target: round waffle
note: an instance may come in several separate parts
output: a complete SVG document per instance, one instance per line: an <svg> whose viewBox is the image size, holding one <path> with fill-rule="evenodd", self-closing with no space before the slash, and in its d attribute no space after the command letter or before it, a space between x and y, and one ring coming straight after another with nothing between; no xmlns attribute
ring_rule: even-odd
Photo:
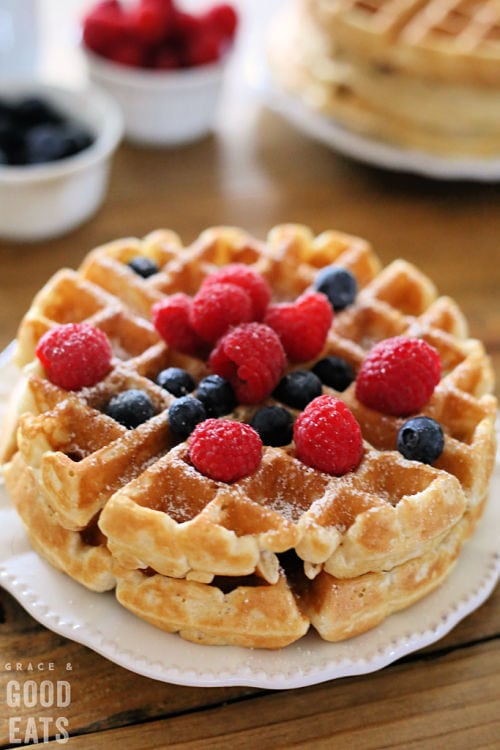
<svg viewBox="0 0 500 750"><path fill-rule="evenodd" d="M498 153L500 146L497 126L499 114L498 98L500 46L498 42L498 13L491 3L462 3L433 0L426 2L375 0L368 2L328 0L297 0L278 13L269 32L268 58L272 75L280 87L302 99L311 109L334 119L349 129L373 138L408 148L414 148L446 156L463 155L487 156Z"/></svg>
<svg viewBox="0 0 500 750"><path fill-rule="evenodd" d="M277 648L299 639L311 625L328 641L348 638L378 624L385 616L427 594L447 576L483 510L494 462L496 405L491 367L481 342L468 338L465 319L452 299L438 296L433 283L411 264L399 259L384 268L367 241L332 230L316 236L306 226L276 226L262 242L239 229L220 226L206 231L187 248L173 232L159 230L140 240L129 237L92 250L77 271L60 270L37 295L18 330L16 361L24 368L21 383L14 393L3 437L2 458L6 485L38 553L90 589L114 589L121 604L151 623L195 642ZM361 426L364 454L357 469L337 478L302 463L293 442L282 447L265 446L259 467L248 476L230 483L207 478L192 465L187 441L180 441L168 429L168 409L177 399L155 383L156 375L167 366L183 367L197 382L209 372L207 360L175 351L160 338L151 321L151 306L180 291L193 296L206 276L224 264L244 263L268 280L276 301L292 300L311 287L320 268L335 262L355 275L359 290L354 303L335 315L319 359L329 355L341 356L357 373L373 344L396 335L424 339L440 353L442 378L420 413L438 420L445 433L445 449L432 466L406 459L396 450L397 434L404 420L368 408L358 401L354 382L342 394L323 385L323 392L343 399ZM46 331L67 322L88 323L105 331L113 347L112 370L97 385L69 392L49 381L34 352L38 341ZM111 397L133 387L148 393L156 413L134 429L127 429L104 412ZM147 279L135 274L127 263L138 255L154 260L159 270ZM249 422L260 405L241 405L223 418ZM294 367L312 367L315 360ZM264 403L278 403L271 395Z"/></svg>

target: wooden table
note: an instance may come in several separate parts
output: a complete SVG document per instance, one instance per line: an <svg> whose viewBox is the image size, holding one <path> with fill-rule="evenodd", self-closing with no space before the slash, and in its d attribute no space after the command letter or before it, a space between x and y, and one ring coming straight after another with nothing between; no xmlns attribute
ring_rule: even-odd
<svg viewBox="0 0 500 750"><path fill-rule="evenodd" d="M485 340L500 381L500 185L454 184L389 173L358 165L303 137L279 117L261 108L246 90L229 90L214 137L175 151L156 151L122 146L115 159L108 199L96 218L67 237L35 245L0 244L0 348L8 344L34 293L60 265L76 266L91 247L122 235L142 235L156 227L172 227L189 243L206 226L218 224L241 225L262 238L273 224L291 221L305 223L318 232L331 227L369 238L385 263L400 256L418 264L435 281L441 291L456 298L469 318L471 333ZM18 662L45 665L45 672L19 672L18 680L67 680L66 666L71 665L72 701L67 710L71 747L100 748L252 748L331 748L432 750L444 743L455 750L500 748L500 588L490 599L441 641L378 672L289 691L272 691L237 687L205 688L182 687L149 680L120 668L95 653L39 626L6 592L0 592L0 699L5 706L6 685L14 676L7 665ZM2 708L0 746L7 746L9 739L5 712ZM54 709L36 708L37 717L53 716ZM34 711L24 707L20 712L25 721ZM38 721L38 732L43 739L43 725Z"/></svg>

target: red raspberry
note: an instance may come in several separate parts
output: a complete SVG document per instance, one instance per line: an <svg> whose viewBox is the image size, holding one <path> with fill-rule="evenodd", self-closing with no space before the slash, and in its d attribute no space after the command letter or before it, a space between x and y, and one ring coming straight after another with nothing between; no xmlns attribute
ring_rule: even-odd
<svg viewBox="0 0 500 750"><path fill-rule="evenodd" d="M189 67L193 67L207 64L214 63L221 57L221 43L219 37L210 32L187 38L185 45L184 63Z"/></svg>
<svg viewBox="0 0 500 750"><path fill-rule="evenodd" d="M257 469L261 461L262 455L262 442L258 434L250 425L238 422L223 419L209 418L196 426L189 439L189 456L196 469L206 476L218 481L232 482L249 475Z"/></svg>
<svg viewBox="0 0 500 750"><path fill-rule="evenodd" d="M190 312L192 304L191 298L183 293L177 293L153 305L152 312L153 324L160 335L172 349L188 354L195 354L203 347L203 343L191 326L190 319Z"/></svg>
<svg viewBox="0 0 500 750"><path fill-rule="evenodd" d="M67 390L75 391L95 385L107 375L111 368L112 351L110 342L103 331L85 323L71 323L58 326L46 332L40 339L36 348L36 354L46 372L48 379L56 385Z"/></svg>
<svg viewBox="0 0 500 750"><path fill-rule="evenodd" d="M196 15L190 12L174 9L174 30L177 37L182 41L190 37L198 35L202 32L202 27L203 25L201 19Z"/></svg>
<svg viewBox="0 0 500 750"><path fill-rule="evenodd" d="M130 9L130 19L135 32L142 42L149 44L156 44L162 42L172 27L174 22L174 10L172 0L140 0L138 4Z"/></svg>
<svg viewBox="0 0 500 750"><path fill-rule="evenodd" d="M83 41L88 48L97 53L107 57L109 52L115 45L130 41L131 37L131 30L129 18L123 10L121 3L116 0L104 0L91 8L83 20Z"/></svg>
<svg viewBox="0 0 500 750"><path fill-rule="evenodd" d="M322 350L333 319L333 311L328 299L324 294L317 292L306 292L292 303L275 304L269 307L265 317L264 322L276 331L280 338L288 358L293 362L302 362L315 358Z"/></svg>
<svg viewBox="0 0 500 750"><path fill-rule="evenodd" d="M190 313L190 322L195 332L206 342L213 344L231 327L245 322L249 322L252 318L252 304L249 296L244 289L234 284L227 283L221 284L215 283L201 288L193 300Z"/></svg>
<svg viewBox="0 0 500 750"><path fill-rule="evenodd" d="M436 349L423 340L399 336L381 341L373 347L364 360L356 380L355 392L357 397L364 405L381 412L397 416L406 416L419 411L429 400L441 376L441 364L439 354Z"/></svg>
<svg viewBox="0 0 500 750"><path fill-rule="evenodd" d="M271 298L271 290L269 285L265 279L252 268L242 263L233 263L222 267L209 275L204 279L201 290L213 284L224 283L230 283L239 286L245 290L251 299L252 305L252 320L259 321L263 319L266 310Z"/></svg>
<svg viewBox="0 0 500 750"><path fill-rule="evenodd" d="M358 423L349 409L343 401L330 395L322 395L311 401L297 418L294 425L294 439L298 458L307 465L320 471L337 476L345 474L355 469L361 461L363 450L362 432Z"/></svg>
<svg viewBox="0 0 500 750"><path fill-rule="evenodd" d="M238 16L236 10L232 5L225 3L221 3L214 6L205 13L204 18L205 23L213 28L217 34L230 40L235 36L238 23Z"/></svg>
<svg viewBox="0 0 500 750"><path fill-rule="evenodd" d="M142 45L137 40L127 40L122 42L118 42L114 45L108 48L106 54L107 59L122 65L133 67L143 67L145 60L145 51Z"/></svg>
<svg viewBox="0 0 500 750"><path fill-rule="evenodd" d="M278 336L272 329L262 323L252 322L237 327L224 336L210 355L209 364L213 372L229 380L233 387L240 403L256 404L268 397L280 380L286 368L286 356Z"/></svg>
<svg viewBox="0 0 500 750"><path fill-rule="evenodd" d="M152 62L152 67L162 70L174 70L181 67L181 61L178 52L166 45L159 48L154 55Z"/></svg>

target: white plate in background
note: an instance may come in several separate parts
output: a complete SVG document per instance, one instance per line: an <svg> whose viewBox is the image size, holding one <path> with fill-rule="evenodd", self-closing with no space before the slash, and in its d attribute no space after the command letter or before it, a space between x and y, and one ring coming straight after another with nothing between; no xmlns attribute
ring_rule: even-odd
<svg viewBox="0 0 500 750"><path fill-rule="evenodd" d="M251 16L252 26L242 46L241 61L244 78L249 85L269 108L282 116L300 131L344 155L361 162L393 171L410 173L442 180L468 180L482 182L496 182L500 180L500 154L495 158L466 157L462 158L442 157L415 149L407 149L372 139L348 130L334 120L310 109L300 98L287 93L275 83L266 63L266 29L273 17L283 5L283 0L268 0L261 9L258 17Z"/></svg>

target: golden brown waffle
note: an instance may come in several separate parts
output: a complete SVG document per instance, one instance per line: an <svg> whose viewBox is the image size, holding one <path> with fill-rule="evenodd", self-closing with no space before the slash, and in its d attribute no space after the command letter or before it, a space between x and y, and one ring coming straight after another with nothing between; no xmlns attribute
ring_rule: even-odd
<svg viewBox="0 0 500 750"><path fill-rule="evenodd" d="M14 396L2 448L6 484L37 551L50 562L93 590L115 588L118 600L145 620L196 642L277 648L300 638L312 624L327 641L351 637L426 594L446 577L483 510L494 460L496 402L492 395L493 373L481 342L468 338L465 318L451 298L439 297L432 282L413 266L400 259L383 268L367 241L331 230L315 237L309 229L295 224L275 227L262 243L238 228L211 228L186 248L172 231L156 231L142 240L128 238L105 245L89 254L78 271L60 270L38 294L19 329L16 359L25 371ZM421 413L437 418L446 433L444 452L432 466L406 460L395 450L397 433L404 419L383 415L358 403L353 384L342 393L323 388L346 402L362 426L365 453L357 470L336 478L307 467L296 457L293 443L282 448L265 447L259 469L231 485L203 477L190 462L187 443L176 440L168 430L167 410L175 398L154 383L157 373L169 365L182 366L198 380L208 372L206 361L172 351L158 336L150 320L151 305L177 290L194 294L205 276L220 266L232 262L248 263L268 280L278 300L294 299L311 285L319 268L334 262L352 271L360 289L353 305L336 314L321 356L339 354L358 370L367 352L380 340L398 335L424 338L439 351L444 376ZM33 354L41 334L60 323L84 321L105 330L113 346L113 369L98 385L70 393L49 382ZM111 396L131 387L147 391L157 414L130 431L102 412ZM161 271L145 280L126 265L137 254L154 259ZM240 406L227 418L248 421L258 407Z"/></svg>
<svg viewBox="0 0 500 750"><path fill-rule="evenodd" d="M500 46L498 31L498 5L490 3L402 0L370 0L364 3L353 0L295 0L279 13L270 29L268 51L271 73L280 87L302 99L308 107L335 120L346 128L378 140L448 156L487 156L500 153L500 139L497 125L500 115Z"/></svg>
<svg viewBox="0 0 500 750"><path fill-rule="evenodd" d="M348 49L357 56L378 65L391 65L418 76L426 76L435 80L446 80L461 84L500 84L500 5L494 0L302 0L307 9L325 31L331 35L338 47Z"/></svg>

